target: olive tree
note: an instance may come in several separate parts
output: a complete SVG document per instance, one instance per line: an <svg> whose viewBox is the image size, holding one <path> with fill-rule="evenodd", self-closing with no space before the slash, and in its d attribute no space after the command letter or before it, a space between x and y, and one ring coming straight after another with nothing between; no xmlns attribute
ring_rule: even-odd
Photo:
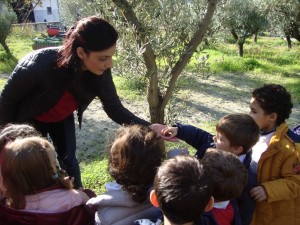
<svg viewBox="0 0 300 225"><path fill-rule="evenodd" d="M298 41L300 41L300 4L299 0L282 0L284 1L269 0L267 5L266 6L269 12L269 18L273 27L276 27L280 29L285 36L287 40L288 44L289 49L290 48L292 47L291 40L290 36L294 38Z"/></svg>
<svg viewBox="0 0 300 225"><path fill-rule="evenodd" d="M1 29L0 36L0 43L9 57L13 56L12 55L9 48L6 43L6 40L12 29L12 24L16 22L17 20L16 14L12 11L2 6L2 10L0 14L0 31Z"/></svg>
<svg viewBox="0 0 300 225"><path fill-rule="evenodd" d="M236 42L238 50L238 54L242 57L244 53L243 47L245 40L253 35L257 34L258 32L263 30L267 25L267 18L265 14L261 11L259 9L255 3L255 1L249 0L228 0L223 6L220 10L223 10L219 18L221 24L230 31Z"/></svg>
<svg viewBox="0 0 300 225"><path fill-rule="evenodd" d="M151 122L165 123L165 111L175 89L178 78L182 74L193 55L201 43L211 21L217 5L218 0L197 0L193 1L181 0L174 1L168 0L117 0L107 1L99 0L91 1L87 1L89 6L81 9L80 13L82 17L97 12L112 23L116 27L120 34L120 40L118 44L117 61L116 69L125 74L137 77L147 83L147 97Z"/></svg>

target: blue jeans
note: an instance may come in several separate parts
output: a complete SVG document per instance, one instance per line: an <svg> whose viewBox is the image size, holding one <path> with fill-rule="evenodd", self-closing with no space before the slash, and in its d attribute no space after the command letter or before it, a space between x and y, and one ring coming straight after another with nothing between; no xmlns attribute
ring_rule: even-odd
<svg viewBox="0 0 300 225"><path fill-rule="evenodd" d="M81 177L79 165L78 161L76 157L76 144L75 125L74 118L73 114L72 114L62 121L53 123L49 123L41 122L36 120L32 120L31 123L44 137L50 138L54 146L57 153L57 157L61 167L63 169L67 172L69 176L74 177L74 188L78 188L82 187Z"/></svg>

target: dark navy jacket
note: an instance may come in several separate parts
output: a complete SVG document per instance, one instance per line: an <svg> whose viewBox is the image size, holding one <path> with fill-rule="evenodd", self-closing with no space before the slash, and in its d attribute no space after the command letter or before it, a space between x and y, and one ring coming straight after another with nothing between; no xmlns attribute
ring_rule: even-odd
<svg viewBox="0 0 300 225"><path fill-rule="evenodd" d="M255 170L251 165L252 158L251 156L252 152L251 151L246 154L246 157L243 162L248 172L248 182L241 196L236 199L238 204L241 217L243 225L247 225L251 223L252 218L255 208L255 202L250 195L250 191L253 187L257 186L257 178ZM178 129L177 138L183 140L188 144L198 150L195 155L199 158L203 157L207 149L211 147L216 148L213 139L213 135L203 130L190 125L185 125L177 123L175 126L179 128Z"/></svg>

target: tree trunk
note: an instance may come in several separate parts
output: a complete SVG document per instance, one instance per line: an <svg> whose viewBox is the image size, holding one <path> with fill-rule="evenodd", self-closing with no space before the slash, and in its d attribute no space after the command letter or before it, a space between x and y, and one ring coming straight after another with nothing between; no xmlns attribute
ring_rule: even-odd
<svg viewBox="0 0 300 225"><path fill-rule="evenodd" d="M254 35L254 43L257 43L257 38L258 34L256 32Z"/></svg>
<svg viewBox="0 0 300 225"><path fill-rule="evenodd" d="M3 41L0 43L2 45L5 51L9 57L12 57L12 53L10 52L9 48L6 43L7 42Z"/></svg>
<svg viewBox="0 0 300 225"><path fill-rule="evenodd" d="M240 57L243 57L244 50L243 49L243 43L238 43L238 52Z"/></svg>
<svg viewBox="0 0 300 225"><path fill-rule="evenodd" d="M189 61L199 45L201 43L210 23L219 0L210 0L208 1L206 13L202 21L199 22L197 29L190 42L186 44L185 49L185 53L180 56L179 55L179 59L171 71L170 78L167 89L165 95L162 94L159 88L158 71L153 48L148 40L147 31L142 23L138 19L130 4L129 4L127 0L112 0L118 8L121 9L124 16L128 22L135 30L137 38L137 43L141 46L145 46L145 51L143 52L143 56L147 70L146 76L149 80L148 93L148 100L151 122L164 124L164 112L168 102L169 101L176 86L176 82L179 76Z"/></svg>
<svg viewBox="0 0 300 225"><path fill-rule="evenodd" d="M235 31L233 27L231 30L232 37L233 36L237 43L238 39L238 36Z"/></svg>
<svg viewBox="0 0 300 225"><path fill-rule="evenodd" d="M161 97L160 100L161 100L159 105L158 106L152 105L150 103L151 100L149 100L149 104L150 114L151 123L157 123L164 124L165 122L165 109L161 107L162 99ZM151 97L150 95L149 97Z"/></svg>
<svg viewBox="0 0 300 225"><path fill-rule="evenodd" d="M286 35L286 39L288 44L288 48L291 49L292 48L292 44L291 40L290 35Z"/></svg>
<svg viewBox="0 0 300 225"><path fill-rule="evenodd" d="M239 37L237 42L238 52L239 56L242 57L243 57L244 52L243 47L244 43L246 38L244 37Z"/></svg>

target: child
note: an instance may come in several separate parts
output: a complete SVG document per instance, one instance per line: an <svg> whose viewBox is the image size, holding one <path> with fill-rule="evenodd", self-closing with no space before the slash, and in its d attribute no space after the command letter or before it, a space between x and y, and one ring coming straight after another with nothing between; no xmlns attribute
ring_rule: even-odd
<svg viewBox="0 0 300 225"><path fill-rule="evenodd" d="M257 174L259 185L251 190L251 194L257 202L257 204L252 222L253 225L284 225L296 225L300 224L300 169L299 149L295 148L300 141L298 136L289 130L285 120L288 119L292 108L291 96L283 86L275 84L267 84L252 91L252 97L250 103L250 114L259 126L261 131L261 135L259 141L253 148L253 161L257 163Z"/></svg>
<svg viewBox="0 0 300 225"><path fill-rule="evenodd" d="M215 223L212 222L208 224L214 224L223 225L228 224L241 225L242 223L239 212L239 209L236 202L234 198L240 196L244 189L247 183L248 177L246 168L244 166L237 157L232 153L210 148L206 152L202 160L203 163L209 171L212 176L214 183L213 196L215 201L213 209L209 212L203 214L203 218L210 218L211 222L214 218Z"/></svg>
<svg viewBox="0 0 300 225"><path fill-rule="evenodd" d="M197 149L196 156L202 158L208 148L215 147L218 149L233 153L238 156L240 160L244 165L248 172L248 183L241 196L237 198L237 200L243 225L250 225L255 206L255 202L250 195L250 189L257 185L257 180L256 175L251 165L251 148L257 141L259 137L259 127L251 116L244 114L236 113L238 114L229 114L221 118L216 125L216 134L215 136L203 130L190 125L185 125L177 123L174 127L169 127L163 130L161 133L170 135L170 138L176 137L184 141Z"/></svg>
<svg viewBox="0 0 300 225"><path fill-rule="evenodd" d="M2 149L8 141L12 141L18 138L21 138L33 136L40 136L40 134L32 127L28 125L24 124L7 124L0 132L0 199L4 198L3 197L3 189L1 171L1 165L3 161L2 150Z"/></svg>
<svg viewBox="0 0 300 225"><path fill-rule="evenodd" d="M1 165L1 170L3 181L5 203L7 207L30 212L36 212L53 213L62 212L70 209L73 207L84 204L88 200L88 196L83 192L72 189L72 185L71 180L63 176L57 168L56 155L53 146L46 140L40 137L28 137L24 138L20 138L13 141L9 141L2 147L3 161Z"/></svg>
<svg viewBox="0 0 300 225"><path fill-rule="evenodd" d="M158 170L154 182L154 189L150 195L150 200L153 205L160 208L164 215L164 225L171 225L175 224L178 225L182 224L189 225L197 224L203 211L208 211L212 208L214 200L212 196L213 182L209 173L200 161L195 157L187 155L179 155L167 160L165 160Z"/></svg>
<svg viewBox="0 0 300 225"><path fill-rule="evenodd" d="M109 154L109 161L108 170L111 176L116 181L106 184L107 192L88 201L87 205L99 211L96 214L96 220L95 224L108 225L115 225L132 224L136 219L143 218L151 219L160 217L162 212L151 205L148 198L153 182L157 167L159 167L164 157L165 153L162 147L162 141L158 138L156 133L152 131L149 127L141 125L131 125L133 126L123 127L119 130L116 138L112 144Z"/></svg>

